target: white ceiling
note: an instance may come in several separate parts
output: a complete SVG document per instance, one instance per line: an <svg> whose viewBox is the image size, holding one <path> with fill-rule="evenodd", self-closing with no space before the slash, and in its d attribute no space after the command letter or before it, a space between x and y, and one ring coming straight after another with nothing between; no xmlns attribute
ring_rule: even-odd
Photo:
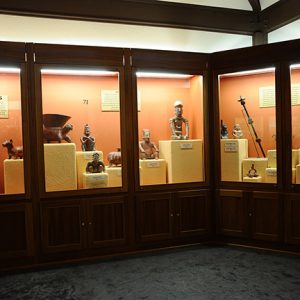
<svg viewBox="0 0 300 300"><path fill-rule="evenodd" d="M216 7L229 8L233 9L248 10L252 10L252 8L248 0L159 0L157 1L175 2L189 4L200 5ZM261 8L262 10L279 1L280 0L260 0Z"/></svg>

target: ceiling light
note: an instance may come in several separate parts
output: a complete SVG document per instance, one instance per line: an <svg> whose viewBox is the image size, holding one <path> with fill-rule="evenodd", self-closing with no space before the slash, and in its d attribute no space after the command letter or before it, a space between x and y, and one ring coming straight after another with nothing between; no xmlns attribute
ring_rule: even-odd
<svg viewBox="0 0 300 300"><path fill-rule="evenodd" d="M114 76L118 75L118 72L109 71L95 70L85 70L67 69L41 69L41 73L44 74L63 75L77 75L96 76Z"/></svg>

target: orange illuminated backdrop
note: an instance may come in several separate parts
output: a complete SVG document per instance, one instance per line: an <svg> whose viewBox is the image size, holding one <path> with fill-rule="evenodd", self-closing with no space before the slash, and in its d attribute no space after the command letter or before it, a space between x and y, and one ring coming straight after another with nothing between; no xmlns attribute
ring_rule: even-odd
<svg viewBox="0 0 300 300"><path fill-rule="evenodd" d="M203 89L202 76L193 76L188 78L144 78L142 77L137 79L137 86L141 101L141 110L138 114L139 140L142 140L142 129L149 129L151 133L151 140L158 145L158 140L170 140L171 132L168 120L174 116L174 102L177 100L181 100L183 104L183 116L189 120L189 139L203 139Z"/></svg>
<svg viewBox="0 0 300 300"><path fill-rule="evenodd" d="M67 122L73 124L73 130L68 134L76 145L76 150L81 152L81 145L80 138L83 136L84 126L87 122L91 129L91 136L96 137L96 149L102 151L105 163L107 164L107 157L108 153L121 147L120 128L120 112L103 112L101 108L101 90L119 90L119 81L118 76L93 76L71 75L58 75L42 74L42 92L43 114L61 114L70 116L72 118Z"/></svg>
<svg viewBox="0 0 300 300"><path fill-rule="evenodd" d="M299 149L300 147L300 106L298 105L293 105L292 108L292 145L293 149ZM300 67L296 68L291 70L291 85L296 84L300 85Z"/></svg>
<svg viewBox="0 0 300 300"><path fill-rule="evenodd" d="M20 79L20 75L17 73L8 73L0 72L0 95L4 95L8 96L8 104L9 106L8 119L0 119L0 140L2 145L3 140L12 139L14 146L22 146L22 128L21 105L21 98ZM3 160L8 158L7 149L1 146L0 157L0 174L1 178L0 183L0 193L4 193L4 181L3 164Z"/></svg>
<svg viewBox="0 0 300 300"><path fill-rule="evenodd" d="M244 134L244 137L248 139L249 149L249 157L258 157L255 147L256 146L260 157L263 157L256 142L252 140L247 123L247 117L244 117L241 104L237 101L242 95L246 100L246 107L253 122L253 124L259 137L261 138L264 151L267 157L267 150L272 150L276 149L276 112L275 107L260 107L259 102L259 88L271 86L275 87L275 72L268 72L266 73L261 73L237 76L236 75L220 77L219 91L220 99L220 119L228 126L229 138L232 138L232 132L234 124L236 123L240 124Z"/></svg>

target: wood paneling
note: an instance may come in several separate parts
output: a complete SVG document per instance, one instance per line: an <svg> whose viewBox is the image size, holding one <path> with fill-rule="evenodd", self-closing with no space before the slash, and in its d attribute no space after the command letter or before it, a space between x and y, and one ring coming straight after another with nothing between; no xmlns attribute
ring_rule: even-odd
<svg viewBox="0 0 300 300"><path fill-rule="evenodd" d="M248 233L247 232L247 203L246 199L244 199L242 191L226 191L222 190L218 198L218 220L219 226L218 231L223 235L237 237L247 237Z"/></svg>
<svg viewBox="0 0 300 300"><path fill-rule="evenodd" d="M42 238L43 250L45 253L50 252L57 252L64 251L79 250L83 248L83 229L85 228L86 224L83 213L82 205L80 201L61 201L63 202L47 203L42 203L41 210Z"/></svg>
<svg viewBox="0 0 300 300"><path fill-rule="evenodd" d="M208 196L206 192L183 192L179 193L178 192L175 215L175 219L177 224L178 231L177 233L179 236L183 236L200 235L207 234L209 230L209 201Z"/></svg>
<svg viewBox="0 0 300 300"><path fill-rule="evenodd" d="M138 197L136 202L137 212L137 228L138 240L143 241L153 241L157 240L170 239L172 236L172 226L174 215L172 211L171 202L171 194L167 193L163 193L159 194L150 194Z"/></svg>
<svg viewBox="0 0 300 300"><path fill-rule="evenodd" d="M90 200L88 207L88 229L89 237L88 235L89 246L92 247L107 246L117 244L124 244L126 241L126 228L125 203L125 199L122 197L115 197L111 198L97 200Z"/></svg>
<svg viewBox="0 0 300 300"><path fill-rule="evenodd" d="M285 209L285 218L284 223L286 224L285 233L285 239L287 243L293 244L300 245L300 195L298 194L290 194L286 196L285 204L286 202Z"/></svg>
<svg viewBox="0 0 300 300"><path fill-rule="evenodd" d="M1 205L0 208L0 257L23 256L29 256L33 255L33 241L32 208L31 204L16 204L12 205Z"/></svg>
<svg viewBox="0 0 300 300"><path fill-rule="evenodd" d="M281 233L281 215L283 210L280 198L278 193L272 193L254 192L252 198L252 207L249 212L252 222L252 238L256 239L268 241L278 241L282 238Z"/></svg>

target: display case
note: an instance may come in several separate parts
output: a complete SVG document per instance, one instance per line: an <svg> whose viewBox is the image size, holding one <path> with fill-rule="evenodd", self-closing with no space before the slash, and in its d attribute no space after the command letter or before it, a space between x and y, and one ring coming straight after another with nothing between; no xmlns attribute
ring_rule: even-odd
<svg viewBox="0 0 300 300"><path fill-rule="evenodd" d="M300 121L299 117L300 107L300 64L294 64L290 66L290 71L291 93L291 106L292 138L292 184L300 184L300 126Z"/></svg>
<svg viewBox="0 0 300 300"><path fill-rule="evenodd" d="M45 176L45 188L46 192L95 188L122 187L122 172L120 122L120 104L119 73L111 71L79 68L75 69L70 66L62 68L41 68L41 77L43 112L43 129Z"/></svg>
<svg viewBox="0 0 300 300"><path fill-rule="evenodd" d="M137 88L138 132L139 140L138 144L139 152L139 177L141 186L150 185L183 183L196 182L203 182L205 178L204 173L204 145L203 98L203 76L187 74L182 73L178 74L169 72L150 72L147 70L140 70L136 72Z"/></svg>
<svg viewBox="0 0 300 300"><path fill-rule="evenodd" d="M221 181L256 183L277 183L276 110L275 68L260 68L219 74L218 78L219 88L219 111L220 153L221 161L220 165L221 173Z"/></svg>

